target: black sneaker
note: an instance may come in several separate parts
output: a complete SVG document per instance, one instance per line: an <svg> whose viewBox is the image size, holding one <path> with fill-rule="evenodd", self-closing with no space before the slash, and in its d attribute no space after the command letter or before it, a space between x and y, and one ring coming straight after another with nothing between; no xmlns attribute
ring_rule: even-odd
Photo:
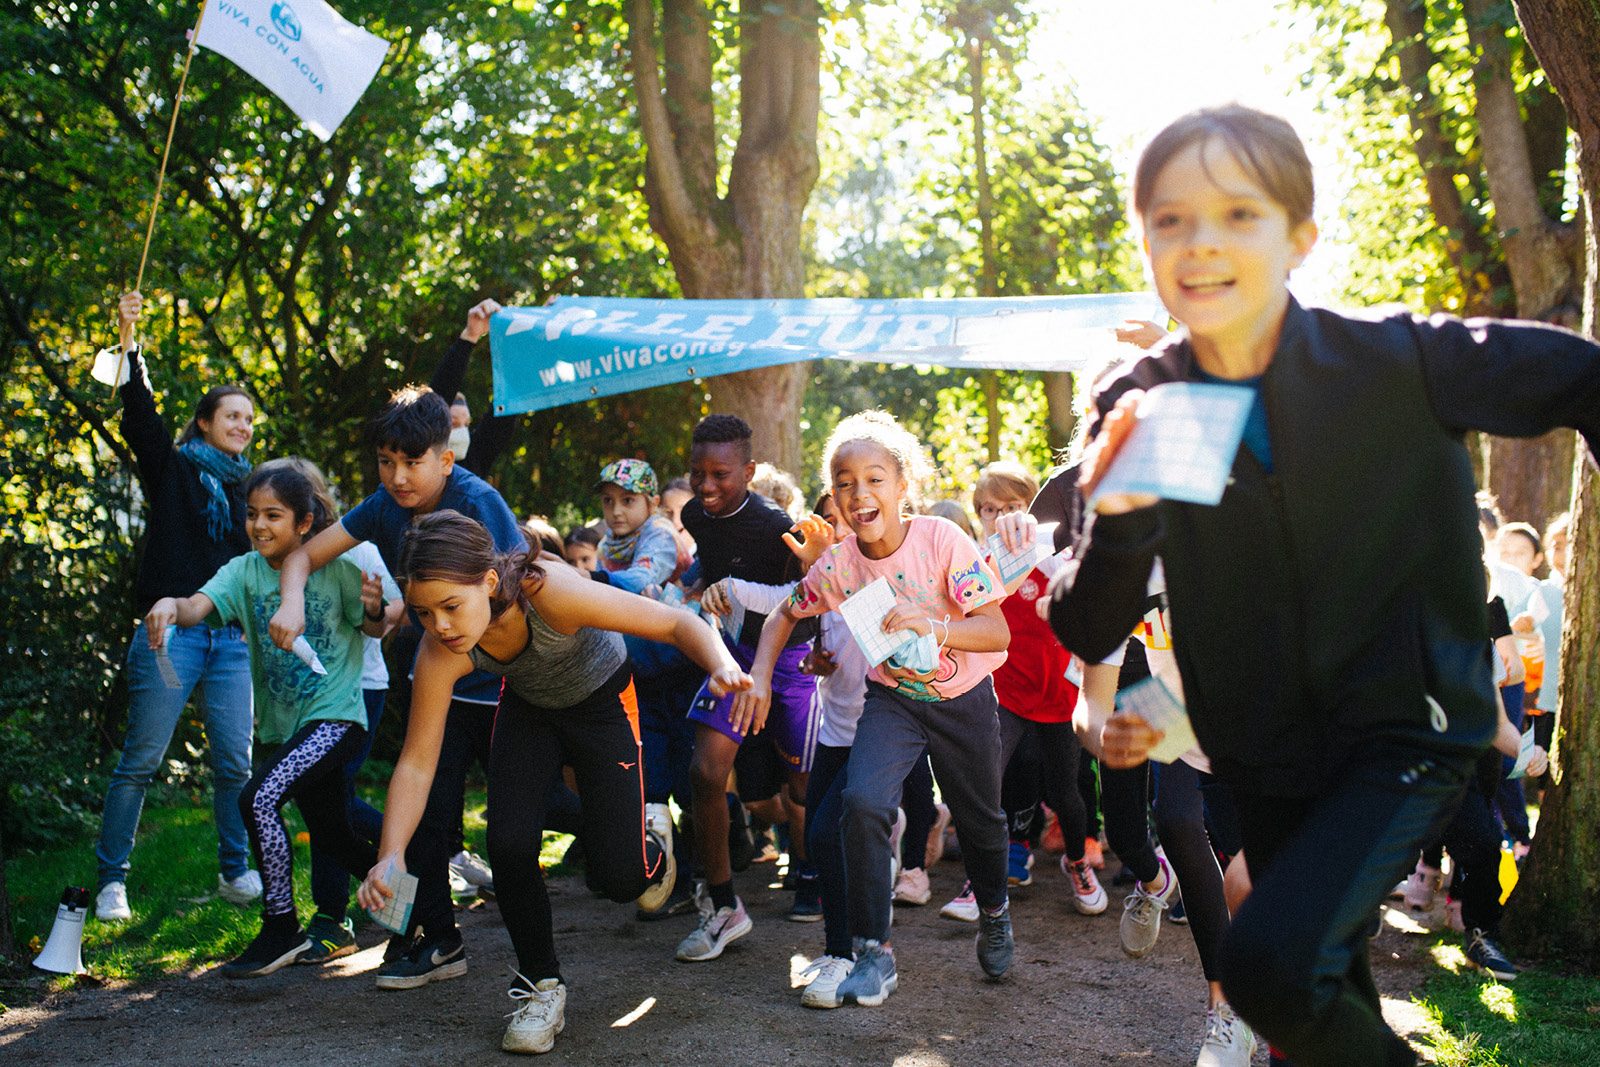
<svg viewBox="0 0 1600 1067"><path fill-rule="evenodd" d="M1471 963L1499 981L1508 982L1515 980L1518 974L1517 969L1493 939L1482 929L1474 928L1468 932L1466 956Z"/></svg>
<svg viewBox="0 0 1600 1067"><path fill-rule="evenodd" d="M468 964L458 932L452 942L421 938L405 953L383 964L376 973L375 983L378 988L396 990L417 988L432 982L456 978L466 974Z"/></svg>
<svg viewBox="0 0 1600 1067"><path fill-rule="evenodd" d="M981 967L990 978L997 979L1005 975L1011 965L1014 955L1014 943L1009 903L996 916L980 908L978 920L977 955Z"/></svg>
<svg viewBox="0 0 1600 1067"><path fill-rule="evenodd" d="M232 979L244 979L260 977L270 974L293 962L307 949L309 942L293 918L289 916L289 923L265 922L261 931L241 955L220 967L223 976Z"/></svg>
<svg viewBox="0 0 1600 1067"><path fill-rule="evenodd" d="M751 865L757 852L756 843L744 806L735 802L730 804L729 849L730 867L733 873L744 873Z"/></svg>
<svg viewBox="0 0 1600 1067"><path fill-rule="evenodd" d="M1168 909L1168 921L1181 925L1188 925L1188 920L1180 891L1173 900Z"/></svg>
<svg viewBox="0 0 1600 1067"><path fill-rule="evenodd" d="M358 948L354 935L352 922L347 918L341 923L319 911L313 918L306 931L309 946L296 962L303 964L318 964L355 953Z"/></svg>
<svg viewBox="0 0 1600 1067"><path fill-rule="evenodd" d="M808 876L797 876L794 900L787 916L790 921L808 923L821 921L824 917L820 895L820 875L812 874Z"/></svg>

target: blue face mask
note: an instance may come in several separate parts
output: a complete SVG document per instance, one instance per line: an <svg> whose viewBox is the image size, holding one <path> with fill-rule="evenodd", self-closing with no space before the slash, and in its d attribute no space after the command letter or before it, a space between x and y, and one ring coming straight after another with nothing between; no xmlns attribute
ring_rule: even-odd
<svg viewBox="0 0 1600 1067"><path fill-rule="evenodd" d="M931 632L918 637L891 658L893 665L921 674L931 674L937 665L938 659L939 645Z"/></svg>

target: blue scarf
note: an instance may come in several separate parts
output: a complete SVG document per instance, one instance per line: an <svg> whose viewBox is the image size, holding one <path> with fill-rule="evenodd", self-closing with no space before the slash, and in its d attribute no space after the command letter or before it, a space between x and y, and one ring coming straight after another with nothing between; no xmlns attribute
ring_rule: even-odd
<svg viewBox="0 0 1600 1067"><path fill-rule="evenodd" d="M214 447L199 437L195 437L179 446L179 451L196 467L202 485L208 492L207 512L208 532L212 539L219 544L225 542L233 526L230 499L226 488L240 482L250 474L252 465L241 456L231 456Z"/></svg>

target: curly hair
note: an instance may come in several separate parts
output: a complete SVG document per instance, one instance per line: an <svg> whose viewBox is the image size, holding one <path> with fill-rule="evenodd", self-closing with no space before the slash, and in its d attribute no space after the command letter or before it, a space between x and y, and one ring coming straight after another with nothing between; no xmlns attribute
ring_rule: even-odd
<svg viewBox="0 0 1600 1067"><path fill-rule="evenodd" d="M919 440L890 414L880 410L868 410L847 417L836 426L825 444L821 472L824 485L832 485L835 457L841 449L851 444L866 443L880 448L892 458L907 489L907 500L914 508L933 478L933 463Z"/></svg>

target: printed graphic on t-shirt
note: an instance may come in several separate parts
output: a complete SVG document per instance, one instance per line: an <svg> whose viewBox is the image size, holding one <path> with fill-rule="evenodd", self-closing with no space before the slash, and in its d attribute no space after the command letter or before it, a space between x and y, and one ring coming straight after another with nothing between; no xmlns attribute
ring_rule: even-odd
<svg viewBox="0 0 1600 1067"><path fill-rule="evenodd" d="M263 681L273 699L285 705L293 705L307 700L316 693L322 678L297 656L270 645L260 658ZM305 636L313 647L330 647L327 620L338 617L337 605L320 592L308 586L304 593L305 611ZM269 632L270 621L280 605L282 599L276 592L263 596L251 597L250 605L254 620L254 632L262 634Z"/></svg>

